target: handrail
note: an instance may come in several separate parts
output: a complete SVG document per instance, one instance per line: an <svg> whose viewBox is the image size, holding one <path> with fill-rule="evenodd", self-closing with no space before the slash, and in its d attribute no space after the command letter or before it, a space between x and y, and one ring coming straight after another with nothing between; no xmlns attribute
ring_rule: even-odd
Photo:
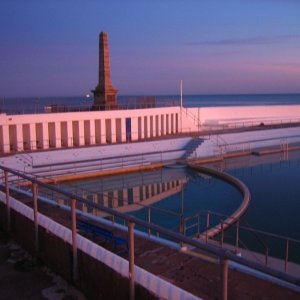
<svg viewBox="0 0 300 300"><path fill-rule="evenodd" d="M191 112L188 107L183 107L181 108L185 110L186 117L187 116L191 118L192 118L193 122L194 122L198 129L198 131L200 130L201 122L200 118Z"/></svg>
<svg viewBox="0 0 300 300"><path fill-rule="evenodd" d="M269 252L275 248L270 248L265 242L262 236L264 236L267 238L271 238L281 243L283 242L286 249L274 256L281 259L284 258L284 271L287 272L288 266L288 262L300 262L297 260L289 260L290 253L289 246L291 243L295 245L300 246L300 241L294 238L283 236L276 234L252 228L249 225L245 220L241 220L247 224L247 226L240 225L241 221L240 219L232 218L236 224L235 243L235 252L240 254L240 250L244 247L244 249L249 250L249 249L240 239L240 231L242 230L252 234L264 250L263 254L265 255L265 264L268 265ZM183 226L185 229L184 234L186 234L186 231L197 227L196 233L194 229L192 235L189 234L190 237L199 238L203 237L203 233L200 232L200 218L202 221L203 217L200 216L206 216L207 223L206 226L206 232L208 231L209 225L209 221L210 216L216 216L220 218L224 217L228 220L232 216L228 216L221 213L213 212L207 210L203 210L189 217L184 218L183 222ZM224 245L224 233L226 230L223 225L227 223L222 220L223 228L220 234L220 239L222 249ZM207 244L209 241L207 236L204 236ZM243 246L241 249L239 246L240 242ZM195 220L192 224L192 220ZM231 245L230 241L228 245ZM228 241L228 236L226 238ZM229 226L232 224L228 224Z"/></svg>
<svg viewBox="0 0 300 300"><path fill-rule="evenodd" d="M33 162L33 157L29 154L25 152L21 152L20 154L19 148L18 146L18 149L17 149L19 157L20 157L27 161L32 167L34 167Z"/></svg>
<svg viewBox="0 0 300 300"><path fill-rule="evenodd" d="M267 235L271 237L280 239L284 240L288 240L292 242L299 243L300 243L300 240L272 233L250 227L248 223L246 221L247 226L239 225L239 228L242 229L250 231L253 231L260 234ZM185 221L189 221L187 220L195 218L199 215L206 215L208 214L220 217L224 217L230 219L232 219L231 218L235 220L235 222L240 221L239 217L238 219L231 216L226 215L218 212L214 212L209 210L202 210L200 211L199 211L193 215L185 218ZM224 221L223 221L224 223L226 222Z"/></svg>
<svg viewBox="0 0 300 300"><path fill-rule="evenodd" d="M216 256L222 261L226 260L230 260L234 262L269 275L287 282L300 286L300 278L295 277L293 276L260 264L245 258L237 256L236 254L230 251L219 247L186 237L182 235L154 224L145 222L130 215L125 214L99 204L92 203L81 197L56 187L40 181L30 176L21 173L21 172L2 166L0 168L4 171L19 176L31 182L63 195L71 199L77 200L81 203L94 207L116 217L123 219L130 223L134 223L146 228L159 232L162 235L167 236L172 239L196 248Z"/></svg>
<svg viewBox="0 0 300 300"><path fill-rule="evenodd" d="M102 162L112 160L120 162L122 162L125 157L128 161L128 159L131 158L133 159L129 161L136 161L137 156L141 161L146 154L147 156L154 155L159 155L163 154L166 151L158 150L160 151L145 152L147 153L132 154L115 156L111 156L102 158L97 158L85 159L68 161L64 161L55 163L51 163L39 164L34 165L34 168L39 168L53 166L53 165L58 166L62 165L75 164L91 162ZM168 150L168 152L178 152L184 150L182 149L171 149L173 150Z"/></svg>
<svg viewBox="0 0 300 300"><path fill-rule="evenodd" d="M169 99L163 102L144 103L132 102L121 103L116 105L96 105L92 103L86 104L79 103L78 105L74 104L75 105L65 104L55 104L51 103L47 104L46 103L36 109L22 107L21 109L19 104L18 109L9 107L5 110L3 109L2 113L9 115L20 114L28 114L55 113L78 112L94 111L115 110L120 110L141 109L145 109L163 107L170 107L179 106L178 101Z"/></svg>

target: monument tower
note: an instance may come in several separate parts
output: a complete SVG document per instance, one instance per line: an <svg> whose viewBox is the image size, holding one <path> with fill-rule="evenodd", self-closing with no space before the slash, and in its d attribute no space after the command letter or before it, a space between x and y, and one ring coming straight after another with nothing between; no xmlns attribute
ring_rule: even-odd
<svg viewBox="0 0 300 300"><path fill-rule="evenodd" d="M117 107L117 89L113 87L111 80L109 55L108 38L107 33L101 32L99 36L99 79L98 84L93 92L94 96L94 107L106 110L113 109Z"/></svg>

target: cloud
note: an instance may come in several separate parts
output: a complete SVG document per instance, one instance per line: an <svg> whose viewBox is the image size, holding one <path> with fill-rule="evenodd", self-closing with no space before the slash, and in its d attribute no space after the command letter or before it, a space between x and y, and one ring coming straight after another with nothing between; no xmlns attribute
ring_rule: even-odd
<svg viewBox="0 0 300 300"><path fill-rule="evenodd" d="M264 37L242 38L223 39L217 40L211 40L188 43L191 45L196 46L227 46L236 45L240 46L249 45L258 45L271 44L275 44L284 42L289 41L296 40L300 39L300 35L280 35L282 36Z"/></svg>

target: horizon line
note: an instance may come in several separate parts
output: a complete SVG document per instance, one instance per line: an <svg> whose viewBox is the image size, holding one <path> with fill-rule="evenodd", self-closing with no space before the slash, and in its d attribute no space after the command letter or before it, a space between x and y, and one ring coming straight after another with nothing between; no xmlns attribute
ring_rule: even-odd
<svg viewBox="0 0 300 300"><path fill-rule="evenodd" d="M185 96L249 96L270 95L300 95L300 91L298 92L283 92L279 93L273 92L251 93L189 93L183 95ZM62 95L59 96L57 95L53 96L4 96L0 97L0 99L4 100L7 99L23 99L34 98L38 99L53 98L69 98L80 97L85 98L89 100L93 100L93 97L86 97L86 95L68 95L70 96ZM180 97L180 94L165 93L159 94L143 94L140 93L136 94L121 94L117 96L120 97L148 97L146 96L155 97L163 97L172 96L172 97L176 96ZM1 100L0 103L1 105Z"/></svg>

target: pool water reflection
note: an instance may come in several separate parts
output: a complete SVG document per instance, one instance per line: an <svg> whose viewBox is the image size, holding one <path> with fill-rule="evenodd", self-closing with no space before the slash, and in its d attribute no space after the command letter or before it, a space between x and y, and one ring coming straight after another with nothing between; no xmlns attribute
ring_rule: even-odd
<svg viewBox="0 0 300 300"><path fill-rule="evenodd" d="M63 187L87 198L142 219L178 232L181 226L183 219L187 219L202 211L210 211L228 216L236 210L242 201L242 196L236 188L221 180L186 169L173 169L166 168L156 171L123 175L64 184ZM220 168L243 181L248 187L251 193L251 202L246 212L242 218L240 224L264 231L300 240L300 220L298 216L300 211L300 152L290 152L288 156L279 154L260 157L252 156L232 159L210 166ZM285 246L284 241L276 240L247 233L240 230L240 244L250 249L262 252L268 247L271 255L279 256L278 251L282 253ZM290 259L299 260L299 245L290 249ZM235 227L226 232L227 238L226 242L234 244ZM206 228L206 218L204 213L198 228L202 233ZM198 229L194 227L190 230L185 231L187 235L192 236L196 234ZM209 225L215 225L221 219L211 216Z"/></svg>

